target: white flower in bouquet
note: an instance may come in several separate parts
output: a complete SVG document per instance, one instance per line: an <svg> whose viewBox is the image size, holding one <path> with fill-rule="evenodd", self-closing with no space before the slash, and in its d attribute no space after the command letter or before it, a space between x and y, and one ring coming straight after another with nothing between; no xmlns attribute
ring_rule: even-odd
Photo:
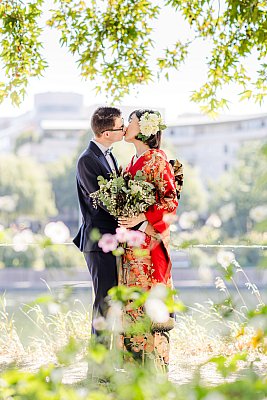
<svg viewBox="0 0 267 400"><path fill-rule="evenodd" d="M131 193L134 194L140 193L140 194L142 193L142 189L139 185L135 184L131 185Z"/></svg>
<svg viewBox="0 0 267 400"><path fill-rule="evenodd" d="M91 196L95 208L99 203L105 206L111 215L116 216L114 217L125 216L130 217L135 216L147 210L148 207L156 202L155 190L155 186L145 181L144 175L140 171L140 174L137 173L133 179L127 175L116 177L118 176L111 175L111 179L109 181L100 176L98 178L99 186L99 190L89 195Z"/></svg>

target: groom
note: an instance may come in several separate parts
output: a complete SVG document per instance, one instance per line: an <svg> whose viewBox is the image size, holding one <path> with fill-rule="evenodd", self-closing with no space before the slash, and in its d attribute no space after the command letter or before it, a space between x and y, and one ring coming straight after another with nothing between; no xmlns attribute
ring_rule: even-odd
<svg viewBox="0 0 267 400"><path fill-rule="evenodd" d="M121 141L125 133L124 122L119 109L111 107L99 107L94 113L91 119L91 127L95 137L90 142L88 148L80 155L77 165L77 189L80 208L82 215L82 224L78 233L73 241L76 245L84 254L85 259L92 278L95 295L95 299L93 307L93 319L99 316L105 316L108 306L105 302L108 290L118 284L116 263L116 259L111 252L105 253L99 248L97 243L92 240L91 233L93 229L97 228L101 234L108 233L114 234L117 227L117 222L114 217L109 214L104 207L94 207L90 194L99 189L97 178L100 175L107 179L112 171L118 173L118 167L117 162L111 151L111 145L116 142ZM97 334L96 328L92 327L92 333Z"/></svg>

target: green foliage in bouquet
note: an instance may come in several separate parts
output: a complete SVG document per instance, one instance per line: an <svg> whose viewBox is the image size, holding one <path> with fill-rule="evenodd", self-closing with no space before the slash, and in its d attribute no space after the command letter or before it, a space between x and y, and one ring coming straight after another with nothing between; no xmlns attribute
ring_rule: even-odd
<svg viewBox="0 0 267 400"><path fill-rule="evenodd" d="M145 178L141 171L138 171L134 178L132 180L130 175L126 174L122 176L116 176L115 174L111 174L111 179L109 180L105 179L101 176L98 177L99 186L99 190L91 194L90 196L93 200L95 206L102 203L112 215L116 217L123 216L127 216L131 217L139 214L147 210L148 207L156 202L155 193L155 187L150 183L145 181Z"/></svg>

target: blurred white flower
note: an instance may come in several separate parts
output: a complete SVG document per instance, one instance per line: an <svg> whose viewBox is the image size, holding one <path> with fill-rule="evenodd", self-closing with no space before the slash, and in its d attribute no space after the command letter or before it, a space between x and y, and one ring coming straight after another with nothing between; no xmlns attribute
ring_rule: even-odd
<svg viewBox="0 0 267 400"><path fill-rule="evenodd" d="M236 208L234 203L227 203L219 209L219 214L222 221L225 222L227 221L235 215Z"/></svg>
<svg viewBox="0 0 267 400"><path fill-rule="evenodd" d="M203 398L203 400L226 400L226 397L222 394L221 393L212 391L212 392L208 394L208 395Z"/></svg>
<svg viewBox="0 0 267 400"><path fill-rule="evenodd" d="M198 213L195 211L192 211L188 212L183 212L179 218L179 224L182 229L191 229L194 227L194 223L197 221L198 217Z"/></svg>
<svg viewBox="0 0 267 400"><path fill-rule="evenodd" d="M104 317L102 316L100 316L98 317L94 319L93 318L92 324L95 329L99 331L104 330L107 328L107 323Z"/></svg>
<svg viewBox="0 0 267 400"><path fill-rule="evenodd" d="M163 216L163 221L168 224L170 225L174 223L178 220L178 216L174 214L170 213L165 213Z"/></svg>
<svg viewBox="0 0 267 400"><path fill-rule="evenodd" d="M63 370L59 368L56 368L52 370L51 374L51 378L54 384L56 382L60 384L61 384L63 376Z"/></svg>
<svg viewBox="0 0 267 400"><path fill-rule="evenodd" d="M256 222L261 222L267 219L267 206L261 205L263 206L258 206L254 208L251 209L249 214L251 219L252 219Z"/></svg>
<svg viewBox="0 0 267 400"><path fill-rule="evenodd" d="M113 331L120 332L121 332L123 328L122 325L122 318L123 314L122 309L122 304L119 302L112 302L108 310L106 320L107 325L108 329Z"/></svg>
<svg viewBox="0 0 267 400"><path fill-rule="evenodd" d="M15 211L18 201L18 196L14 195L10 195L8 196L1 196L0 199L0 209L3 211L7 212L11 212Z"/></svg>
<svg viewBox="0 0 267 400"><path fill-rule="evenodd" d="M177 232L178 229L176 225L170 225L170 231L173 232Z"/></svg>
<svg viewBox="0 0 267 400"><path fill-rule="evenodd" d="M227 251L221 250L220 252L219 250L217 257L217 261L222 267L226 269L233 261L234 259L235 261L235 257L234 255L231 251Z"/></svg>
<svg viewBox="0 0 267 400"><path fill-rule="evenodd" d="M222 278L220 277L216 277L215 280L215 285L216 289L219 289L220 291L224 291L226 290L226 286Z"/></svg>
<svg viewBox="0 0 267 400"><path fill-rule="evenodd" d="M31 230L27 229L24 230L14 235L12 242L13 244L13 249L17 252L23 252L27 250L28 249L28 245L32 243L33 241L33 234Z"/></svg>
<svg viewBox="0 0 267 400"><path fill-rule="evenodd" d="M212 213L206 221L205 224L212 227L217 228L221 227L222 223L222 221L221 220L217 214L213 213L213 215Z"/></svg>
<svg viewBox="0 0 267 400"><path fill-rule="evenodd" d="M213 278L212 272L210 267L207 265L200 265L198 269L198 273L199 277L202 282L208 283L212 282Z"/></svg>
<svg viewBox="0 0 267 400"><path fill-rule="evenodd" d="M55 303L56 302L52 302L48 304L48 310L50 314L55 315L59 313L61 309L59 304Z"/></svg>
<svg viewBox="0 0 267 400"><path fill-rule="evenodd" d="M168 321L169 317L169 312L167 308L167 307L162 300L155 298L148 298L144 304L145 310L147 314L150 318L152 322L159 323L165 323Z"/></svg>
<svg viewBox="0 0 267 400"><path fill-rule="evenodd" d="M156 298L161 300L165 300L167 296L167 289L165 285L163 284L157 284L156 286L152 287L149 294L149 298Z"/></svg>
<svg viewBox="0 0 267 400"><path fill-rule="evenodd" d="M70 232L68 228L62 221L57 221L59 222L51 222L46 225L44 229L44 232L46 236L50 238L53 243L58 244L64 243L70 236Z"/></svg>
<svg viewBox="0 0 267 400"><path fill-rule="evenodd" d="M251 191L251 186L241 182L239 184L239 189L241 192L248 193Z"/></svg>

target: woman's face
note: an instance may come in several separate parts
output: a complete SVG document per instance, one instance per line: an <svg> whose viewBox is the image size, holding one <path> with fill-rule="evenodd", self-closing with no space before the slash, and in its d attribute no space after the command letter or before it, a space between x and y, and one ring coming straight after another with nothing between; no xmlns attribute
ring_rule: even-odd
<svg viewBox="0 0 267 400"><path fill-rule="evenodd" d="M133 141L140 131L139 120L135 113L130 117L129 124L126 130L126 135L125 133L124 140L127 142L133 142Z"/></svg>

